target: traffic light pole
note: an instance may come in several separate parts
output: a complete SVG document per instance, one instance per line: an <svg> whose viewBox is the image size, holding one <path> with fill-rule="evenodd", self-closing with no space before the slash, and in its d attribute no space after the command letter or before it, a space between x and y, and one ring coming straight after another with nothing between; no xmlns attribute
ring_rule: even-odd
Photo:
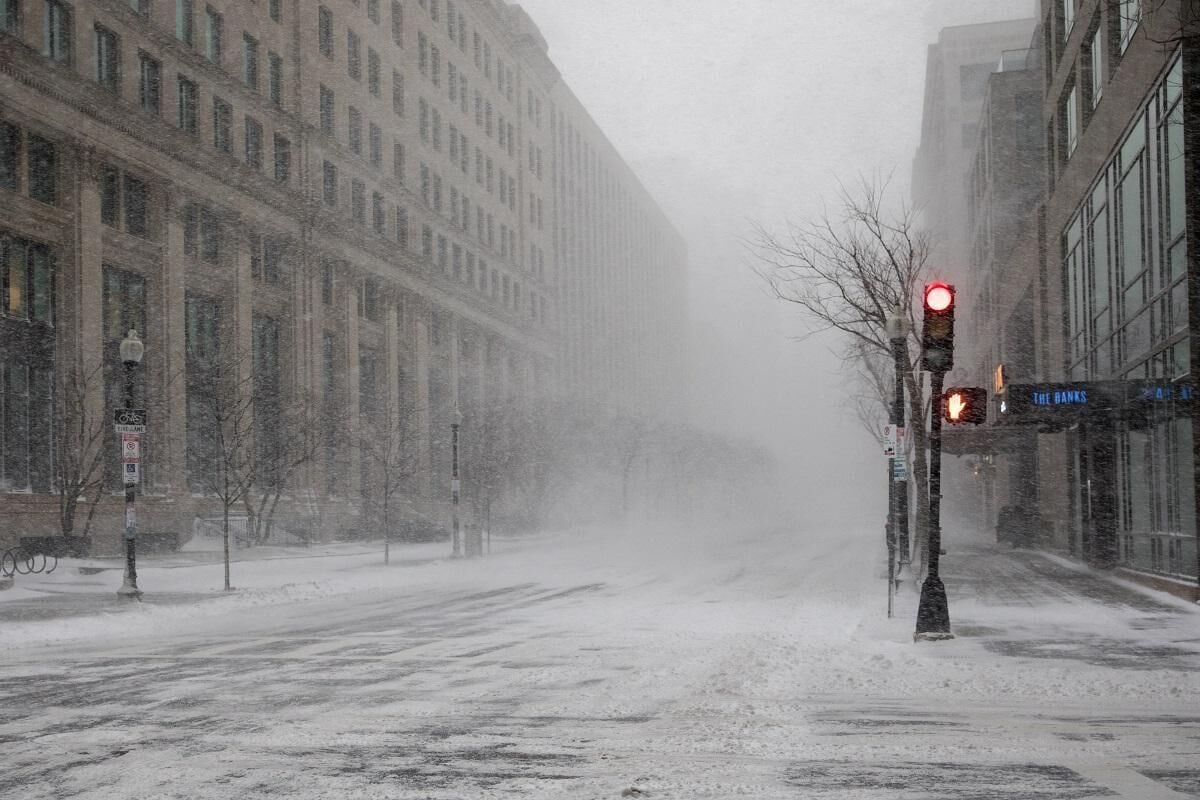
<svg viewBox="0 0 1200 800"><path fill-rule="evenodd" d="M952 638L946 592L940 574L941 531L940 527L941 471L942 396L945 372L933 371L931 375L931 400L929 490L929 525L927 567L927 575L922 587L914 640L935 640Z"/></svg>

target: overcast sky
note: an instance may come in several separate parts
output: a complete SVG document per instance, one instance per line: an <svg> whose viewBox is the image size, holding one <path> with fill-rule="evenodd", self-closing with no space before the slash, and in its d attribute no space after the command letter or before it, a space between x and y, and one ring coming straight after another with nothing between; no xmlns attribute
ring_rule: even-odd
<svg viewBox="0 0 1200 800"><path fill-rule="evenodd" d="M564 78L684 234L691 252L692 317L695 323L694 412L703 423L770 442L789 462L794 483L820 473L824 482L857 475L872 458L885 468L876 446L845 412L833 338L794 339L804 329L794 309L769 300L748 267L740 242L749 219L773 225L784 219L802 219L837 191L838 181L872 173L892 174L898 200L907 194L912 156L918 143L927 45L944 25L1019 17L1031 13L1031 0L518 0L542 30ZM800 495L818 521L843 513L845 499ZM869 511L882 520L883 507Z"/></svg>

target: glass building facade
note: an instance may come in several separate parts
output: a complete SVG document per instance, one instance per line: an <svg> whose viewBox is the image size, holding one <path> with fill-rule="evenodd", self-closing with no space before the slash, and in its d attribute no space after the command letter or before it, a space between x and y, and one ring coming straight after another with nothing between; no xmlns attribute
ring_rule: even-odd
<svg viewBox="0 0 1200 800"><path fill-rule="evenodd" d="M1185 169L1181 55L1175 54L1062 234L1067 369L1069 380L1151 380L1167 383L1191 378L1188 336L1188 278L1185 230ZM1166 574L1196 575L1194 492L1190 411L1168 403L1108 421L1108 429L1092 422L1087 437L1106 439L1101 459L1111 462L1116 501L1113 510L1117 562L1133 567ZM1077 457L1077 522L1094 507L1092 475L1105 467L1081 450Z"/></svg>

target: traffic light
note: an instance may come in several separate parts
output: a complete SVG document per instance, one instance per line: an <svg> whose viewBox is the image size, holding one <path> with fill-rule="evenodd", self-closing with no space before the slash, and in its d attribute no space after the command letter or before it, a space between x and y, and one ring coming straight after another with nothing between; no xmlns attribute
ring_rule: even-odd
<svg viewBox="0 0 1200 800"><path fill-rule="evenodd" d="M926 285L924 290L923 353L922 367L925 371L947 373L953 366L954 313L955 291L953 286L939 281Z"/></svg>
<svg viewBox="0 0 1200 800"><path fill-rule="evenodd" d="M944 392L942 396L942 411L945 421L952 424L984 424L987 420L987 392L985 388L952 388Z"/></svg>

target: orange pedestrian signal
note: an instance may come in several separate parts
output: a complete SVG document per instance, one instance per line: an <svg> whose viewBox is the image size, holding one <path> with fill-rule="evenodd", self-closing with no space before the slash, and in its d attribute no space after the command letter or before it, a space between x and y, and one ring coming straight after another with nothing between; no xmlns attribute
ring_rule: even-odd
<svg viewBox="0 0 1200 800"><path fill-rule="evenodd" d="M985 389L973 387L969 388L951 388L942 394L942 411L945 421L952 424L984 424L987 420L987 393Z"/></svg>

